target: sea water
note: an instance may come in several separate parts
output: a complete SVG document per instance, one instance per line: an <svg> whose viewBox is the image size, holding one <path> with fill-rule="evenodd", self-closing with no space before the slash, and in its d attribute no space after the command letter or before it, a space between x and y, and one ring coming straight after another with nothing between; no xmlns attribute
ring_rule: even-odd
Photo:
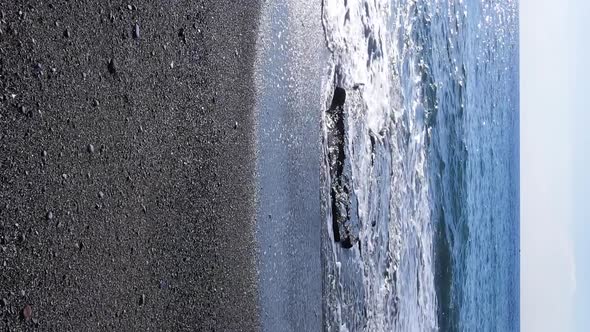
<svg viewBox="0 0 590 332"><path fill-rule="evenodd" d="M327 331L485 331L489 330L510 331L519 329L519 148L518 5L516 1L420 0L323 0L322 17L327 47L332 55L326 73L328 79L324 91L324 111L329 108L335 85L347 90L345 105L345 174L350 190L349 204L351 227L359 241L349 250L333 240L330 192L331 175L328 167L330 118L323 112L322 208L324 221L322 249L324 305L323 313Z"/></svg>

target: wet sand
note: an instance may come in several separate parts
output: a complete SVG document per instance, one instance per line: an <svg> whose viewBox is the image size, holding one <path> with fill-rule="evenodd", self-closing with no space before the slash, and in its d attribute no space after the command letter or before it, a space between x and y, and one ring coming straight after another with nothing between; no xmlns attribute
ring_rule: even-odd
<svg viewBox="0 0 590 332"><path fill-rule="evenodd" d="M161 4L157 1L132 1L123 5L114 1L73 0L69 1L1 1L0 11L0 330L26 330L35 326L42 330L71 331L117 330L196 330L251 331L259 329L254 227L256 211L255 198L254 91L252 74L259 7L258 1L178 1Z"/></svg>
<svg viewBox="0 0 590 332"><path fill-rule="evenodd" d="M257 85L259 90L257 111L258 157L257 161L259 192L258 217L256 226L259 249L259 261L260 279L259 283L261 326L264 331L323 331L321 241L320 180L319 171L322 154L321 150L320 121L323 99L322 92L327 76L328 53L321 24L321 0L303 1L268 0L262 12L256 68Z"/></svg>

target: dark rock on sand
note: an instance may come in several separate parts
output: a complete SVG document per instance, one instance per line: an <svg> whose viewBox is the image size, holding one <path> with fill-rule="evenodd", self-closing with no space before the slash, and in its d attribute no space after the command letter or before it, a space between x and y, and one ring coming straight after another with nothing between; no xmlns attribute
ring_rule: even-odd
<svg viewBox="0 0 590 332"><path fill-rule="evenodd" d="M24 307L21 311L21 319L25 320L27 321L31 319L33 313L32 311L32 307L28 304L24 306Z"/></svg>
<svg viewBox="0 0 590 332"><path fill-rule="evenodd" d="M117 66L114 58L111 58L109 61L107 66L109 73L113 74L111 75L116 75L117 73Z"/></svg>
<svg viewBox="0 0 590 332"><path fill-rule="evenodd" d="M140 35L140 29L139 24L135 23L137 24L134 25L133 32L132 34L134 39L139 39Z"/></svg>

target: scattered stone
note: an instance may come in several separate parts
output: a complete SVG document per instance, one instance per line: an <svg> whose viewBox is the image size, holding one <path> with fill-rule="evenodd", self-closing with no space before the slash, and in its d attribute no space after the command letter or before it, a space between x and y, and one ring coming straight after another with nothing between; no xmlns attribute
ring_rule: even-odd
<svg viewBox="0 0 590 332"><path fill-rule="evenodd" d="M26 295L25 290L21 290L20 293L21 296L24 297Z"/></svg>
<svg viewBox="0 0 590 332"><path fill-rule="evenodd" d="M87 151L92 154L93 153L95 152L95 149L93 145L91 144L90 143L87 147Z"/></svg>
<svg viewBox="0 0 590 332"><path fill-rule="evenodd" d="M8 306L8 302L6 298L2 298L0 302L0 303L3 307L7 307Z"/></svg>
<svg viewBox="0 0 590 332"><path fill-rule="evenodd" d="M47 151L43 150L45 151L42 151L42 154L43 158L46 158L48 154Z"/></svg>
<svg viewBox="0 0 590 332"><path fill-rule="evenodd" d="M100 192L99 190L98 197L102 199L103 197L104 199L104 194L101 190Z"/></svg>
<svg viewBox="0 0 590 332"><path fill-rule="evenodd" d="M100 104L98 100L96 99L94 99L93 103L94 107L96 107L100 106Z"/></svg>
<svg viewBox="0 0 590 332"><path fill-rule="evenodd" d="M178 35L185 44L186 42L186 37L184 28L180 28L178 32Z"/></svg>
<svg viewBox="0 0 590 332"><path fill-rule="evenodd" d="M27 304L22 310L21 313L21 319L22 319L27 321L31 319L32 315L32 310L31 306Z"/></svg>
<svg viewBox="0 0 590 332"><path fill-rule="evenodd" d="M21 242L21 243L25 241L26 239L26 238L25 234L20 234L18 238L19 242Z"/></svg>
<svg viewBox="0 0 590 332"><path fill-rule="evenodd" d="M108 66L108 70L112 75L116 75L117 73L117 66L115 61L112 57L109 61Z"/></svg>
<svg viewBox="0 0 590 332"><path fill-rule="evenodd" d="M71 36L71 34L68 28L66 28L63 33L63 36L66 38L70 38Z"/></svg>
<svg viewBox="0 0 590 332"><path fill-rule="evenodd" d="M137 22L134 27L133 34L133 38L135 39L139 39L140 35L140 30L139 25Z"/></svg>
<svg viewBox="0 0 590 332"><path fill-rule="evenodd" d="M52 211L49 211L46 216L47 220L52 220L54 217L54 213L53 215Z"/></svg>
<svg viewBox="0 0 590 332"><path fill-rule="evenodd" d="M168 288L168 284L166 280L162 279L163 280L160 280L159 284L159 288L162 289L166 289Z"/></svg>
<svg viewBox="0 0 590 332"><path fill-rule="evenodd" d="M127 6L128 10L133 10L133 7L130 5Z"/></svg>
<svg viewBox="0 0 590 332"><path fill-rule="evenodd" d="M139 303L140 305L144 305L146 300L145 294L142 294L140 298Z"/></svg>
<svg viewBox="0 0 590 332"><path fill-rule="evenodd" d="M43 69L42 65L39 63L37 63L36 65L35 63L34 70L37 74L41 74Z"/></svg>
<svg viewBox="0 0 590 332"><path fill-rule="evenodd" d="M173 60L170 64L170 68L173 69L174 67L174 62Z"/></svg>
<svg viewBox="0 0 590 332"><path fill-rule="evenodd" d="M62 174L62 178L65 180L67 180L68 176L67 174Z"/></svg>
<svg viewBox="0 0 590 332"><path fill-rule="evenodd" d="M237 129L238 127L238 122L235 122L234 127L234 129Z"/></svg>

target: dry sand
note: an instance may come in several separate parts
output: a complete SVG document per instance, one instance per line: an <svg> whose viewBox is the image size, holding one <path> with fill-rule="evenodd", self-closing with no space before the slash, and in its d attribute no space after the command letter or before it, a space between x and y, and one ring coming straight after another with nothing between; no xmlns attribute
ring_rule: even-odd
<svg viewBox="0 0 590 332"><path fill-rule="evenodd" d="M135 1L125 2L94 0L45 1L22 1L2 0L0 8L0 330L25 330L36 326L41 330L65 331L230 330L252 331L258 329L254 226L254 135L252 71L259 6L258 1Z"/></svg>

